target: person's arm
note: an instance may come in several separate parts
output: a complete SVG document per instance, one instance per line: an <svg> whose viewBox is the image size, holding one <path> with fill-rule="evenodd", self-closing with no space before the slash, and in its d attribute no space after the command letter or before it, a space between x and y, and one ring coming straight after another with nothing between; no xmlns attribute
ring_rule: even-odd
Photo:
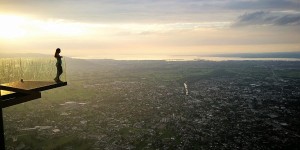
<svg viewBox="0 0 300 150"><path fill-rule="evenodd" d="M62 58L64 57L59 55L61 54L55 54L55 57L58 58Z"/></svg>

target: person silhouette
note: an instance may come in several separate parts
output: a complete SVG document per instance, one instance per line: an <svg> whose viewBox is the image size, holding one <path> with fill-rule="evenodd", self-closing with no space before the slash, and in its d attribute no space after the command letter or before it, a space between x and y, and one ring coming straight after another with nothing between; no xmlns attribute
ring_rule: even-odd
<svg viewBox="0 0 300 150"><path fill-rule="evenodd" d="M57 74L55 78L54 79L55 82L63 82L60 80L60 76L63 72L62 65L62 60L60 60L64 57L60 56L61 49L59 48L57 48L55 52L55 55L54 56L57 60L56 64L57 70Z"/></svg>

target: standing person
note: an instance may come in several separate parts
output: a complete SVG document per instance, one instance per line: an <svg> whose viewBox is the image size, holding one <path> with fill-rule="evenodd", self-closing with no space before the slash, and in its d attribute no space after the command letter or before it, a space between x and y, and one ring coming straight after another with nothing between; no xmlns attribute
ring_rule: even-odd
<svg viewBox="0 0 300 150"><path fill-rule="evenodd" d="M61 49L59 48L57 48L54 56L57 60L56 64L57 70L57 74L55 78L54 77L54 81L59 82L63 82L60 80L60 76L63 72L62 65L62 59L61 61L62 57L63 56L60 56Z"/></svg>

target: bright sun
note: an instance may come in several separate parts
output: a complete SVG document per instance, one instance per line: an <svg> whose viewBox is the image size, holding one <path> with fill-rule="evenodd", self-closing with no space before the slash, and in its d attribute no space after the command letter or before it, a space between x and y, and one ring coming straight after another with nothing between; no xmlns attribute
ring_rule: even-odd
<svg viewBox="0 0 300 150"><path fill-rule="evenodd" d="M0 18L1 22L0 27L0 39L5 40L11 40L23 38L29 38L50 37L75 36L79 36L87 32L88 27L84 24L73 22L69 22L65 20L54 19L42 20L38 19L19 16L13 15L6 15L0 14Z"/></svg>
<svg viewBox="0 0 300 150"><path fill-rule="evenodd" d="M0 39L13 39L23 37L26 35L26 30L22 27L26 21L26 19L22 17L10 15L0 15L1 24L0 25Z"/></svg>

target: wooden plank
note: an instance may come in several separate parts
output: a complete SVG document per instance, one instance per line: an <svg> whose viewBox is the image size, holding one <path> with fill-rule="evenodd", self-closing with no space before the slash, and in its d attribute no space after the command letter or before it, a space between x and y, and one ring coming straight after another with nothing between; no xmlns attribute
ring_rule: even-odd
<svg viewBox="0 0 300 150"><path fill-rule="evenodd" d="M30 94L35 92L37 91L33 91L19 88L12 87L0 85L0 89L3 90L16 92Z"/></svg>
<svg viewBox="0 0 300 150"><path fill-rule="evenodd" d="M63 82L45 81L26 81L20 82L22 81L15 81L17 82L13 82L2 84L0 85L0 89L2 94L0 96L11 94L15 93L13 92L27 93L31 93L31 91L43 91L67 85L67 82ZM9 92L10 91L12 92Z"/></svg>
<svg viewBox="0 0 300 150"><path fill-rule="evenodd" d="M36 99L41 98L41 93L39 92L67 85L67 82L61 82L43 81L26 81L20 82L22 81L15 81L17 82L13 82L0 85L0 90L8 91L12 91L12 93L5 95L1 95L0 98L0 108L4 108L7 107L26 102L32 100Z"/></svg>
<svg viewBox="0 0 300 150"><path fill-rule="evenodd" d="M1 86L10 87L18 89L31 90L47 90L53 88L67 85L67 82L62 82L46 81L26 81L20 82L22 81L15 81L17 82L13 82L2 84L1 85Z"/></svg>

